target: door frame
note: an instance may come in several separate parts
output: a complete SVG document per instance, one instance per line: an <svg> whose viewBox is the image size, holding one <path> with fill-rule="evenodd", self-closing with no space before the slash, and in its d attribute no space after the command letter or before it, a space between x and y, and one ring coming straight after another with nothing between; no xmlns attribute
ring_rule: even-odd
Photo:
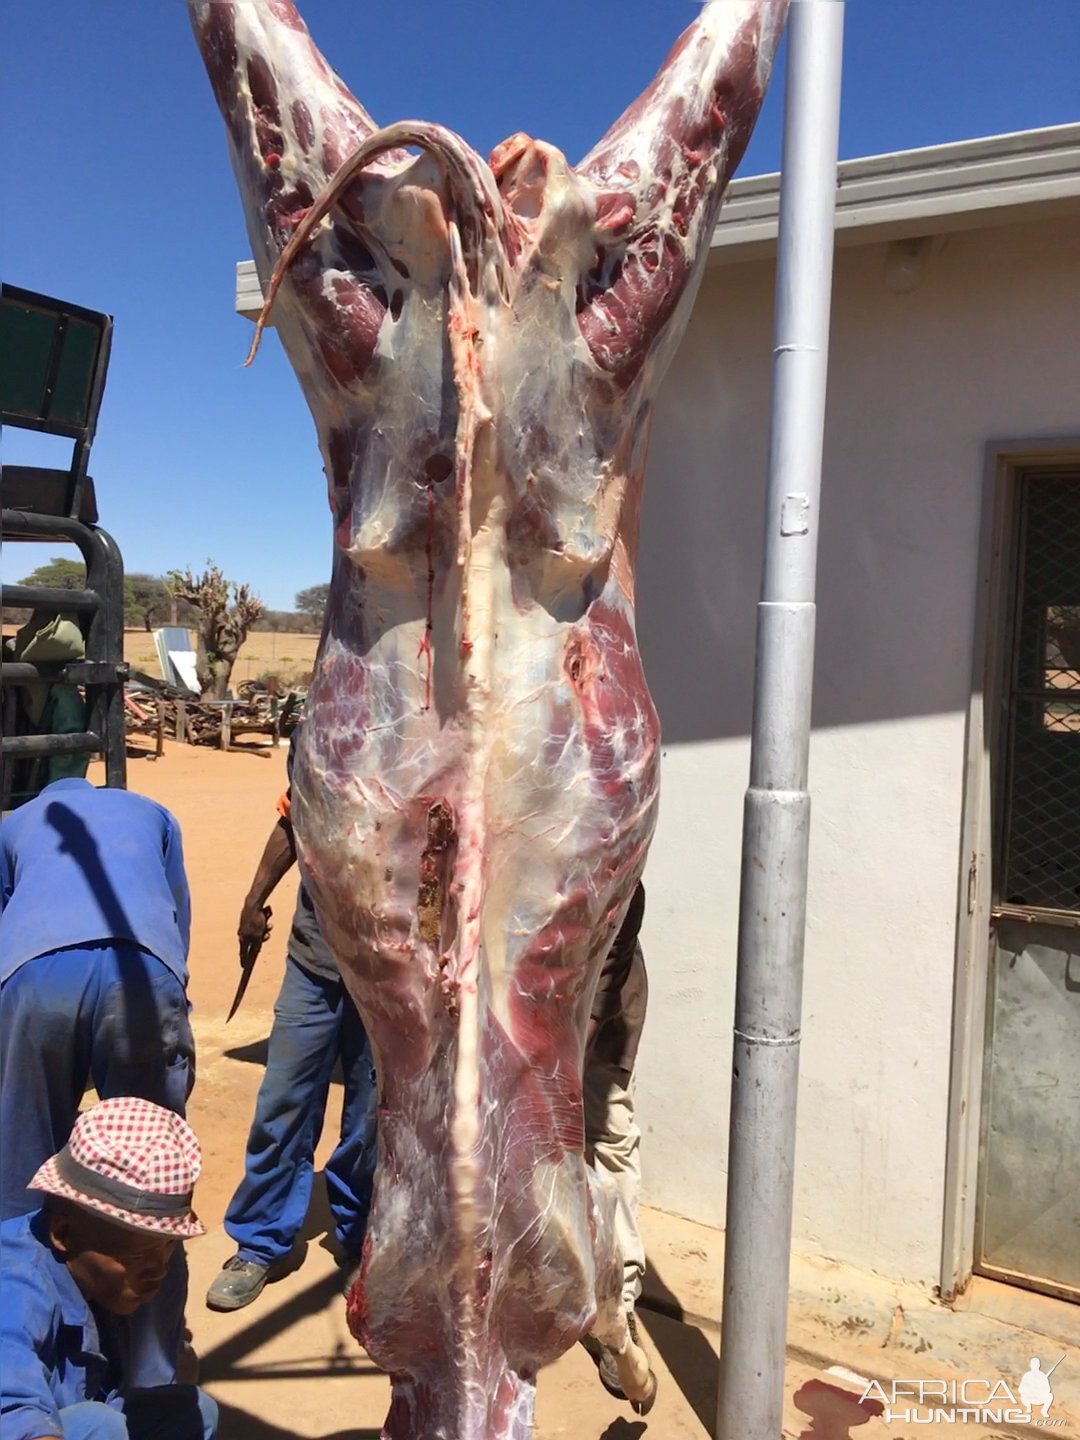
<svg viewBox="0 0 1080 1440"><path fill-rule="evenodd" d="M974 1265L984 1071L987 1046L990 924L994 884L993 818L1003 801L1003 767L996 764L1007 716L1010 615L1015 585L1017 527L1015 523L1019 472L1027 466L1080 463L1080 435L1010 438L989 441L984 449L979 561L975 605L970 694L966 719L949 1092L947 1122L942 1247L938 1293L950 1301L968 1286Z"/></svg>

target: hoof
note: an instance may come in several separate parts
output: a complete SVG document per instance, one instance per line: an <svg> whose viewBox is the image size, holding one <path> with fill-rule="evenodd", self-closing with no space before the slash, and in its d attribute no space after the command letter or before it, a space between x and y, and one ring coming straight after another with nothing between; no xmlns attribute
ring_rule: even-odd
<svg viewBox="0 0 1080 1440"><path fill-rule="evenodd" d="M655 1375L650 1369L648 1378L647 1393L643 1398L630 1401L634 1413L640 1416L646 1416L651 1410L655 1402L658 1388L658 1383Z"/></svg>

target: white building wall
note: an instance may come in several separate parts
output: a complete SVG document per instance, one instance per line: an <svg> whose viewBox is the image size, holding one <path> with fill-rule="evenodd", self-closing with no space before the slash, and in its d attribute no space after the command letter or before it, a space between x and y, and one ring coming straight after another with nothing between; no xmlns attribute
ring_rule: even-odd
<svg viewBox="0 0 1080 1440"><path fill-rule="evenodd" d="M838 250L821 534L815 714L810 776L814 805L795 1213L795 1246L929 1287L938 1282L940 1260L966 705L970 689L986 442L996 437L1046 437L1080 433L1080 218L941 236L920 287L904 296L884 288L885 245ZM646 946L652 995L638 1078L648 1202L707 1223L723 1223L742 797L746 784L769 388L773 264L761 261L711 270L657 408L647 483L638 596L639 638L666 737L661 817L647 872Z"/></svg>

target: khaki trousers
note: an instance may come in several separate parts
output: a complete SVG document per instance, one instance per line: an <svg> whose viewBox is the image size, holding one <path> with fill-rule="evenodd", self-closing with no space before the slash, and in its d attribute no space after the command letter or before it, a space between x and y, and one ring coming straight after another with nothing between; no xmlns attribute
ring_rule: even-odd
<svg viewBox="0 0 1080 1440"><path fill-rule="evenodd" d="M612 1182L617 1196L615 1223L616 1236L623 1259L623 1300L628 1310L632 1310L641 1292L645 1266L645 1253L638 1227L638 1212L641 1191L640 1136L634 1113L634 1077L632 1073L590 1057L586 1062L583 1088L586 1154L591 1163Z"/></svg>

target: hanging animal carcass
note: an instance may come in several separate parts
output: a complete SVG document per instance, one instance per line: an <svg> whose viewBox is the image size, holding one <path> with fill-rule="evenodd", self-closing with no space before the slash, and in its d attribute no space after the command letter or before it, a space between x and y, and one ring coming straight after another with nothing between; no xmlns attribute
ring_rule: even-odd
<svg viewBox="0 0 1080 1440"><path fill-rule="evenodd" d="M555 148L518 133L483 160L458 136L434 124L407 120L380 131L315 48L291 0L189 0L195 31L226 126L266 300L315 418L328 480L336 551L326 624L295 768L293 810L304 873L328 940L374 1041L380 1082L379 1163L370 1231L349 1311L353 1330L394 1382L385 1435L393 1440L523 1440L531 1431L536 1373L591 1329L619 1352L626 1394L647 1404L654 1383L620 1311L620 1267L603 1190L584 1162L581 1087L585 1029L597 973L643 868L657 808L659 730L634 638L634 570L651 404L689 313L726 181L745 148L764 94L787 0L712 0L683 35L650 87L576 169Z"/></svg>

